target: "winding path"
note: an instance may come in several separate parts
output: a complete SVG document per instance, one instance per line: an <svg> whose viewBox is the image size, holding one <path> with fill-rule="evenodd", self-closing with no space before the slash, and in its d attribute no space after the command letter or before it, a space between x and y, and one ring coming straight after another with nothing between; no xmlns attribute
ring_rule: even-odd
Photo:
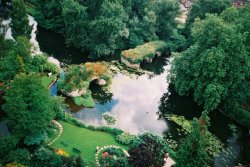
<svg viewBox="0 0 250 167"><path fill-rule="evenodd" d="M59 139L63 131L63 127L62 126L58 121L54 120L52 120L52 124L53 122L57 127L58 125L59 130L59 134L58 135L55 139L48 143L48 145L52 145L55 141Z"/></svg>

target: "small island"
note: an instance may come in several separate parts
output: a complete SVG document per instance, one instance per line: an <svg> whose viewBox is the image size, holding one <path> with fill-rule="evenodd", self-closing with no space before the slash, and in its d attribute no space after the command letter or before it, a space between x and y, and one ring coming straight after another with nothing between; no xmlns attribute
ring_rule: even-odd
<svg viewBox="0 0 250 167"><path fill-rule="evenodd" d="M95 103L91 95L91 91L89 90L89 86L91 82L95 82L94 83L99 85L100 86L106 86L110 81L110 76L105 63L103 62L98 62L94 63L88 63L77 65L70 65L61 76L59 79L58 83L58 87L60 91L61 92L65 95L69 97L72 97L74 102L76 105L91 108L95 106Z"/></svg>
<svg viewBox="0 0 250 167"><path fill-rule="evenodd" d="M145 61L150 63L151 61L152 63L153 58L157 56L161 56L166 50L167 48L167 44L163 41L151 41L153 42L149 42L142 45L140 45L133 49L125 50L121 52L121 61L126 65L129 67L134 68L139 68L141 63L141 62Z"/></svg>

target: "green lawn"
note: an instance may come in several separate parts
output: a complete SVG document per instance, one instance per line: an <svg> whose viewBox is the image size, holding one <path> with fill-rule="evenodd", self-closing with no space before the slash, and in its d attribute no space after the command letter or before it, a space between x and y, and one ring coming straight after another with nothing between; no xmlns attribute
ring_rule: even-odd
<svg viewBox="0 0 250 167"><path fill-rule="evenodd" d="M60 148L64 150L71 155L76 155L78 154L73 151L73 147L74 147L81 151L80 155L82 156L84 160L93 161L95 160L96 146L97 146L101 147L107 145L115 145L120 146L125 149L127 150L127 147L119 144L115 141L115 139L111 134L103 132L97 131L93 131L88 129L75 126L66 122L61 121L60 123L62 124L63 128L63 132L61 136L52 146L55 148ZM63 142L69 144L66 146L61 143Z"/></svg>
<svg viewBox="0 0 250 167"><path fill-rule="evenodd" d="M42 83L47 89L49 87L56 78L56 75L53 75L49 77L50 76L44 75L41 77Z"/></svg>

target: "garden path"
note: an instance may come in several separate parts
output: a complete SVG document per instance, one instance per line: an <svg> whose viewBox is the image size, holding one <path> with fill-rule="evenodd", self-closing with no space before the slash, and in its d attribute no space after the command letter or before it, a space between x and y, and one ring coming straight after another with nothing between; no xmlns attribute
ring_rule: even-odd
<svg viewBox="0 0 250 167"><path fill-rule="evenodd" d="M62 126L58 121L54 120L52 120L52 124L53 122L57 127L58 125L59 131L59 133L57 137L49 143L48 144L48 145L52 145L55 141L59 139L63 131L63 127Z"/></svg>

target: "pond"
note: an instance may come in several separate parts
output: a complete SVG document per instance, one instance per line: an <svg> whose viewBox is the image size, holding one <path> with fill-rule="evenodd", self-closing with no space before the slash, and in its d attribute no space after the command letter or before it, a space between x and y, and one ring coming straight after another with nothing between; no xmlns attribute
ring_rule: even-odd
<svg viewBox="0 0 250 167"><path fill-rule="evenodd" d="M152 64L142 64L142 69L152 72L149 74L141 74L143 75L131 74L117 73L112 80L109 92L105 92L99 87L92 83L90 88L97 105L93 108L83 108L74 106L71 101L67 99L68 104L70 104L70 112L72 115L85 123L93 125L103 125L102 114L106 112L109 112L116 117L118 123L113 126L120 128L125 131L135 134L141 133L147 131L161 135L170 133L177 142L183 137L178 134L178 125L163 118L162 115L167 114L174 114L184 116L186 119L191 120L195 117L199 117L203 108L199 106L192 100L192 97L184 96L185 97L180 96L175 92L173 87L167 82L167 77L169 73L171 59L167 56L164 57L156 58ZM227 147L232 146L236 156L229 158L229 163L233 163L237 160L247 163L247 149L249 149L249 134L247 130L237 125L237 127L241 134L239 139L232 138L232 134L228 124L234 123L222 115L219 111L215 111L214 113L210 114L211 122L210 132L217 136ZM83 53L74 48L66 47L64 39L61 35L45 30L42 28L38 28L37 40L38 40L41 50L48 53L58 59L58 60L67 64L79 64L89 61L93 61L85 57L87 53ZM214 159L214 166L226 166L221 157ZM56 93L56 85L54 85L52 91ZM117 55L111 58L116 59ZM248 147L243 145L248 145Z"/></svg>

